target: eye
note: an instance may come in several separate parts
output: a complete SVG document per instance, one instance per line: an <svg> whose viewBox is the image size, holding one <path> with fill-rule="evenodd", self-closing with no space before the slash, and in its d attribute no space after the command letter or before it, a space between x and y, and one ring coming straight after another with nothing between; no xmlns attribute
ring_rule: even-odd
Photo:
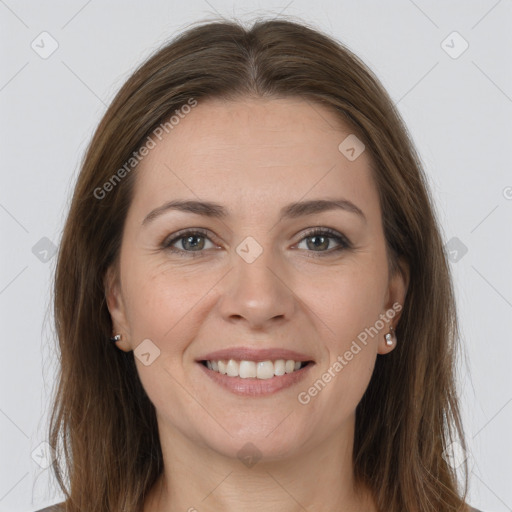
<svg viewBox="0 0 512 512"><path fill-rule="evenodd" d="M183 256L190 256L194 257L200 255L195 253L201 253L205 249L216 247L207 236L208 234L206 230L199 229L195 229L177 233L171 236L173 237L165 240L162 244L162 248ZM205 247L206 241L210 241L211 247ZM181 247L174 247L175 244L181 245Z"/></svg>
<svg viewBox="0 0 512 512"><path fill-rule="evenodd" d="M178 255L195 257L201 255L205 249L218 248L209 238L207 230L197 228L176 233L167 238L161 245L162 248ZM298 245L305 242L307 252L311 252L320 253L311 257L327 256L339 251L352 248L352 246L349 240L343 235L329 228L314 228L307 232ZM333 240L337 245L331 247ZM206 247L209 241L211 247Z"/></svg>
<svg viewBox="0 0 512 512"><path fill-rule="evenodd" d="M315 228L306 233L306 234L299 244L305 242L307 251L309 252L321 253L312 257L332 255L332 253L351 248L351 244L345 236L329 228ZM339 245L334 247L330 247L333 240Z"/></svg>

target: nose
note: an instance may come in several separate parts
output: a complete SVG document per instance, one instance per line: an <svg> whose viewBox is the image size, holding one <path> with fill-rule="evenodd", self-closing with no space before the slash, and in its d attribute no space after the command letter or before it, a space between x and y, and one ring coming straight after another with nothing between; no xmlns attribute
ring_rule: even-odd
<svg viewBox="0 0 512 512"><path fill-rule="evenodd" d="M278 265L270 250L264 250L256 260L250 263L235 253L233 257L234 268L228 274L220 304L220 311L225 320L231 322L245 322L250 329L262 330L278 322L286 322L292 318L297 306L296 298L289 284L283 265Z"/></svg>

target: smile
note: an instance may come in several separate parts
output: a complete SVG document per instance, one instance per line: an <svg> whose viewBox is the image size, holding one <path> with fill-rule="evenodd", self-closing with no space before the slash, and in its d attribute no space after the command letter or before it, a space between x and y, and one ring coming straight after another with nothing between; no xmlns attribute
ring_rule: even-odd
<svg viewBox="0 0 512 512"><path fill-rule="evenodd" d="M305 378L311 368L315 363L311 361L298 361L281 359L261 361L239 360L231 359L227 360L204 360L198 362L199 368L215 383L227 390L238 395L255 397L273 394L296 384Z"/></svg>
<svg viewBox="0 0 512 512"><path fill-rule="evenodd" d="M292 373L299 370L309 363L299 361L279 359L275 361L268 360L259 362L247 360L238 361L233 359L228 360L210 360L201 362L209 369L213 371L229 377L239 377L243 379L255 378L260 379L270 379L274 377Z"/></svg>

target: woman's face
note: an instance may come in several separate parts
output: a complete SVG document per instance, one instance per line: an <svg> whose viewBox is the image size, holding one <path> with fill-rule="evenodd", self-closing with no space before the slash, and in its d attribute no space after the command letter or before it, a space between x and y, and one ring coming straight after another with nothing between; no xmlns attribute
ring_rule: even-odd
<svg viewBox="0 0 512 512"><path fill-rule="evenodd" d="M327 108L301 99L249 99L231 102L216 100L201 101L160 141L154 137L156 145L138 166L133 200L127 216L120 255L119 278L108 281L107 298L116 333L122 333L124 341L116 343L122 350L135 350L135 361L143 386L156 408L161 434L232 458L251 450L268 459L291 456L317 447L335 436L350 436L357 406L369 382L377 355L390 352L383 336L396 324L407 286L399 275L390 279L377 189L371 177L369 153L347 136L352 132ZM333 201L342 206L325 208L315 201ZM194 202L178 209L171 202ZM309 363L299 370L289 361ZM204 360L212 360L212 370L205 366Z"/></svg>

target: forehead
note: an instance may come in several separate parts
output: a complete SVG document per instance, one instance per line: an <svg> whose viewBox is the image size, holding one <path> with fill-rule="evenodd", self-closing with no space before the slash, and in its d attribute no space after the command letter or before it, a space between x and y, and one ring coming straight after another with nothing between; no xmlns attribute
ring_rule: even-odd
<svg viewBox="0 0 512 512"><path fill-rule="evenodd" d="M134 202L134 207L143 210L177 197L223 200L226 204L249 211L252 205L284 203L327 196L345 196L355 203L366 204L377 201L377 193L371 176L369 156L365 150L352 162L340 151L339 146L352 133L349 126L327 107L299 98L271 99L248 99L233 101L213 99L201 101L186 114L181 115L178 123L158 140L154 136L155 146L138 166Z"/></svg>

